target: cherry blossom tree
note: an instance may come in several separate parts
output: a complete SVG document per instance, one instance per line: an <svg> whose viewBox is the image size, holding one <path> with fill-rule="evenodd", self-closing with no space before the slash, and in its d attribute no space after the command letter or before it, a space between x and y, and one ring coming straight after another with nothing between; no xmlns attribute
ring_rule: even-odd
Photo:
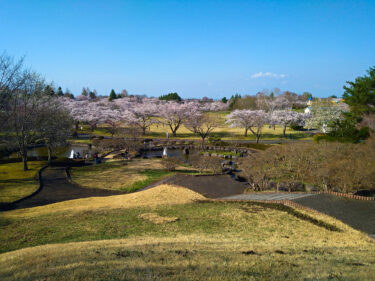
<svg viewBox="0 0 375 281"><path fill-rule="evenodd" d="M141 128L143 136L144 135L146 134L146 130L153 124L157 122L155 118L159 110L157 105L155 103L149 102L141 102L143 103L138 103L134 105L131 109L131 115L129 119L129 123L133 124Z"/></svg>
<svg viewBox="0 0 375 281"><path fill-rule="evenodd" d="M277 124L281 125L283 128L283 135L286 136L286 134L285 134L287 126L296 125L304 126L305 122L305 120L308 116L306 114L300 113L290 110L276 110L272 113L271 118L271 123L276 125Z"/></svg>
<svg viewBox="0 0 375 281"><path fill-rule="evenodd" d="M309 129L318 128L324 133L328 133L328 125L333 122L337 120L342 120L344 117L343 113L348 111L349 109L347 105L343 103L336 105L321 105L317 104L310 107L310 118L306 120L306 127Z"/></svg>
<svg viewBox="0 0 375 281"><path fill-rule="evenodd" d="M176 136L176 132L185 121L197 110L199 110L197 104L193 103L184 104L175 102L167 102L159 105L159 112L158 116L163 120L158 121L170 128L173 136Z"/></svg>
<svg viewBox="0 0 375 281"><path fill-rule="evenodd" d="M219 121L216 115L211 115L203 114L203 113L199 111L196 111L192 112L185 124L186 128L194 133L198 134L201 137L202 141L202 148L203 148L205 140L214 129L218 127L219 123Z"/></svg>
<svg viewBox="0 0 375 281"><path fill-rule="evenodd" d="M249 129L256 138L256 142L259 143L259 140L262 134L262 129L264 125L270 122L270 115L263 110L236 110L226 116L226 124L228 124L232 127L239 127L245 129L245 137Z"/></svg>

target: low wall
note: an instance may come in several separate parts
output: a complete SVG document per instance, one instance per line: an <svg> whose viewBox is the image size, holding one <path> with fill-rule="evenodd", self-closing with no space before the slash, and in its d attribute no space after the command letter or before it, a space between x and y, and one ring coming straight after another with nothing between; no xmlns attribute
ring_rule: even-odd
<svg viewBox="0 0 375 281"><path fill-rule="evenodd" d="M324 191L320 192L315 192L318 194L328 194L351 199L363 200L366 201L375 201L375 197L370 197L362 196L351 194L337 192L329 191Z"/></svg>

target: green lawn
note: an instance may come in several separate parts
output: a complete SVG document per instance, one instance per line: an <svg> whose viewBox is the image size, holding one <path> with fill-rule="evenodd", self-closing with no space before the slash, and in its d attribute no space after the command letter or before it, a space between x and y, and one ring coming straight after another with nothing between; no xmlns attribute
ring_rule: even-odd
<svg viewBox="0 0 375 281"><path fill-rule="evenodd" d="M23 171L23 162L12 163L0 164L0 203L10 203L29 195L38 189L39 185L36 175L39 169L46 165L46 162L38 161L29 161L28 163L29 171Z"/></svg>

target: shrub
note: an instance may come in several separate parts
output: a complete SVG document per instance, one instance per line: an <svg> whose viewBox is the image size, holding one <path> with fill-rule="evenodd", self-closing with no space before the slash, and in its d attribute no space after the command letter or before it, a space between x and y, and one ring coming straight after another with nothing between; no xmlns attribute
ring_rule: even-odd
<svg viewBox="0 0 375 281"><path fill-rule="evenodd" d="M222 168L221 163L222 163L222 159L215 157L197 155L193 155L195 156L190 157L190 161L193 167L198 169L200 173L205 172L203 171L209 170L213 172L214 173L218 173L222 172Z"/></svg>
<svg viewBox="0 0 375 281"><path fill-rule="evenodd" d="M291 143L273 147L264 151L252 154L239 162L244 177L252 184L254 190L264 190L268 185L270 181L275 181L283 184L289 191L298 190L304 190L306 185L318 187L319 190L329 190L345 192L353 192L366 189L373 190L375 185L375 139L370 138L364 143L358 144L333 142L315 143ZM316 135L315 140L334 138L328 135Z"/></svg>
<svg viewBox="0 0 375 281"><path fill-rule="evenodd" d="M169 171L175 171L175 169L179 166L180 162L179 159L178 159L174 157L167 157L163 158L161 163L166 170Z"/></svg>
<svg viewBox="0 0 375 281"><path fill-rule="evenodd" d="M304 129L304 127L300 125L297 124L293 124L289 127L293 130L298 131L303 131Z"/></svg>

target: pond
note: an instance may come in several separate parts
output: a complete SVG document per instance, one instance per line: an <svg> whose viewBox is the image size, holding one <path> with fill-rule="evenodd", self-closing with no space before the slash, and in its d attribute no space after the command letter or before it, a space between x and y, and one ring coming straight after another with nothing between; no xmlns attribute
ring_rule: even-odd
<svg viewBox="0 0 375 281"><path fill-rule="evenodd" d="M82 155L84 155L87 153L91 153L92 151L89 147L88 145L67 145L69 146L64 146L56 148L53 151L53 155L54 157L63 158L68 158L69 157L72 150L74 150L74 152L78 152ZM37 147L33 147L28 149L28 157L44 157L48 156L48 152L46 147L44 146L39 146ZM18 153L14 152L7 158L19 158Z"/></svg>
<svg viewBox="0 0 375 281"><path fill-rule="evenodd" d="M184 149L167 149L167 156L170 157L174 157L185 163L189 163L189 159L192 155L196 155L200 152L198 150L192 149L189 150L189 153L185 154L183 150ZM163 150L146 150L142 152L142 157L147 158L161 158L163 155Z"/></svg>

